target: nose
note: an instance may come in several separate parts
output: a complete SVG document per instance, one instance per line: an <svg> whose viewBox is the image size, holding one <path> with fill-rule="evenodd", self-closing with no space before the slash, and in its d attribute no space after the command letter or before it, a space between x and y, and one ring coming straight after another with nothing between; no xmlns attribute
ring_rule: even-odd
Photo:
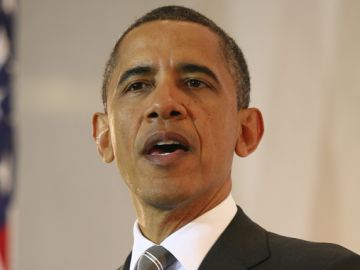
<svg viewBox="0 0 360 270"><path fill-rule="evenodd" d="M184 105L184 95L179 88L178 90L175 85L174 87L168 84L163 86L159 85L157 87L150 96L151 100L149 106L145 111L145 117L150 121L154 121L159 119L166 120L180 120L186 118L187 114L187 111Z"/></svg>

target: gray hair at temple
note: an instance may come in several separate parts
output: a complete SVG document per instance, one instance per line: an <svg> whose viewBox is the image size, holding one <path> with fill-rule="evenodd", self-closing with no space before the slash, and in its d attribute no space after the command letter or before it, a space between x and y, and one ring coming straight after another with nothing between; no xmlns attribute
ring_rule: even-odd
<svg viewBox="0 0 360 270"><path fill-rule="evenodd" d="M105 111L107 111L107 93L109 83L117 63L118 56L118 50L124 37L132 30L137 27L148 22L164 20L184 21L196 23L206 27L216 34L219 38L219 42L226 61L230 66L230 71L236 85L237 97L237 106L239 110L249 106L250 98L250 78L246 61L241 50L234 40L223 30L212 21L196 11L189 8L178 6L165 6L153 10L136 20L120 37L116 43L107 62L103 78L102 93L102 99Z"/></svg>

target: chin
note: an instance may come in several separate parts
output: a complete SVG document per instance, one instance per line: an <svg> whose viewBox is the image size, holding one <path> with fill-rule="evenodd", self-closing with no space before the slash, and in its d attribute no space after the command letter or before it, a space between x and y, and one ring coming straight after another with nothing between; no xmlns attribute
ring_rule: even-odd
<svg viewBox="0 0 360 270"><path fill-rule="evenodd" d="M143 197L143 202L146 202L144 203L160 210L172 210L180 206L189 200L189 195L178 193L172 193L166 192L162 193L156 192L157 193L147 194Z"/></svg>

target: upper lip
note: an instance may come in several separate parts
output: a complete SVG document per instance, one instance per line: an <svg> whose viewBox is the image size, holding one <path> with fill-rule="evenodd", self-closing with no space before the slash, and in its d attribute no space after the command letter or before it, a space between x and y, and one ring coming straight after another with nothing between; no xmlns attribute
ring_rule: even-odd
<svg viewBox="0 0 360 270"><path fill-rule="evenodd" d="M164 131L159 131L149 136L145 141L143 149L143 154L149 154L150 151L157 143L162 142L170 141L177 142L187 149L189 150L190 148L190 144L188 140L182 135L178 133L174 132Z"/></svg>

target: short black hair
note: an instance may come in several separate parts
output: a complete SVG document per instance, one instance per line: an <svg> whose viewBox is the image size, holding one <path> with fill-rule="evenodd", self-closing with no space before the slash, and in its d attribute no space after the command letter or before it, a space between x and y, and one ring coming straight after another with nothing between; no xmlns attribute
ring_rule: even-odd
<svg viewBox="0 0 360 270"><path fill-rule="evenodd" d="M223 30L211 20L203 15L192 9L180 6L164 6L155 9L144 15L138 19L131 25L127 29L119 38L116 43L107 62L103 78L102 92L102 96L105 112L107 111L107 89L117 63L118 54L118 50L123 39L131 30L148 22L165 20L182 21L193 22L205 26L213 32L219 37L219 42L225 58L230 66L230 70L236 85L237 97L237 105L238 109L246 108L249 106L250 98L250 78L246 61L241 50L234 40Z"/></svg>

